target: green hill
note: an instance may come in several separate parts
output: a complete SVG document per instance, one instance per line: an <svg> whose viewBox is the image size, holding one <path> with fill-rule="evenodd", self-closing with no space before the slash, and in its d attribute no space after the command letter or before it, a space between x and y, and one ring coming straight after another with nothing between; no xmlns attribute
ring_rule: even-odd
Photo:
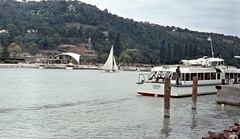
<svg viewBox="0 0 240 139"><path fill-rule="evenodd" d="M4 48L6 48L12 43L18 44L24 51L34 55L41 50L59 50L58 46L66 44L76 45L77 46L81 44L88 44L89 37L91 40L92 46L99 56L94 60L100 62L104 62L106 56L109 52L111 46L114 45L114 51L117 61L126 63L142 63L147 64L151 63L156 64L173 64L178 63L182 59L188 59L197 58L205 56L211 56L210 42L206 39L211 36L213 43L213 50L216 57L219 53L228 65L232 65L239 66L237 59L234 59L234 55L239 55L240 51L240 40L238 37L230 36L226 36L222 34L199 32L172 26L165 27L157 24L151 24L148 22L137 22L131 19L123 18L111 13L106 8L103 12L95 6L89 5L79 1L51 1L29 2L17 2L13 0L0 0L0 30L4 32L0 34L1 44L3 48L2 52L0 56L3 57L7 55L4 51ZM5 29L8 33L4 33Z"/></svg>

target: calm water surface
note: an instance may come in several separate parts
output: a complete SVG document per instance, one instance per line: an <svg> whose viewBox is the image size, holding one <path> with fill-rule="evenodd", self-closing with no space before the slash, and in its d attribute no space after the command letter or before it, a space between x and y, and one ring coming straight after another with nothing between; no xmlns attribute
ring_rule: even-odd
<svg viewBox="0 0 240 139"><path fill-rule="evenodd" d="M200 139L207 134L207 131L211 130L219 132L240 121L240 108L236 106L230 106L226 105L223 107L216 103L216 95L199 96L197 102L197 110L192 112L191 108L192 104L191 97L176 99L171 99L170 118L163 118L163 98L145 97L136 94L136 87L135 83L140 72L133 72L121 71L118 73L103 73L97 70L71 70L47 69L1 68L0 73L0 138L7 139L19 138L20 139L60 139L104 138L141 139Z"/></svg>

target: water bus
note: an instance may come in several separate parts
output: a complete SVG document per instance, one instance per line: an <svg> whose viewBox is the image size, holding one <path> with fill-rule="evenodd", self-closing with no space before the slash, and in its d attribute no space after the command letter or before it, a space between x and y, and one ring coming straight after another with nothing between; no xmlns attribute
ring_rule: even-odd
<svg viewBox="0 0 240 139"><path fill-rule="evenodd" d="M180 83L178 86L176 83L176 69L177 65L165 65L157 67L153 67L150 72L151 73L145 74L139 74L138 79L136 83L137 87L137 93L146 96L151 96L160 97L164 96L164 78L169 77L171 85L171 97L183 97L192 95L193 78L194 76L198 77L198 95L214 94L217 93L216 85L220 85L223 81L227 83L231 80L238 82L240 78L240 70L234 67L224 66L224 60L220 58L206 57L202 57L204 58L188 61L184 60L184 64L180 65L181 74Z"/></svg>

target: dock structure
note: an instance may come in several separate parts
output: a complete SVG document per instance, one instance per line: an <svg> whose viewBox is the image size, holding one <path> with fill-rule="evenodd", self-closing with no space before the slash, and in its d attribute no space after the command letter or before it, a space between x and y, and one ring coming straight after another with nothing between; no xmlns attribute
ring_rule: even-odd
<svg viewBox="0 0 240 139"><path fill-rule="evenodd" d="M227 85L220 85L216 86L217 92L217 103L221 104L225 104L234 105L240 106L240 84L236 84L230 83Z"/></svg>

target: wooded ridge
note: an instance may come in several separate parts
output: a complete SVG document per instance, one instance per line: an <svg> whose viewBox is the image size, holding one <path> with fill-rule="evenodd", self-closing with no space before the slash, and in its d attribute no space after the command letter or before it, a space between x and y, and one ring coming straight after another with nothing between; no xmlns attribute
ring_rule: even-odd
<svg viewBox="0 0 240 139"><path fill-rule="evenodd" d="M117 62L130 63L138 63L159 65L162 64L177 64L180 60L198 58L205 56L211 56L210 42L206 39L211 35L213 49L215 58L219 53L224 60L226 64L240 67L238 60L233 58L240 53L240 39L235 36L227 36L223 34L212 33L192 31L190 29L171 26L163 26L147 22L139 22L113 14L106 9L102 11L98 7L79 1L48 1L44 0L39 2L29 1L31 2L19 2L12 0L0 0L0 38L2 50L0 50L0 57L5 60L10 56L7 50L11 43L17 44L24 52L28 52L34 56L41 50L57 50L60 52L68 51L58 46L66 44L79 46L81 44L88 44L90 37L92 48L97 52L97 56L94 60L100 63L104 63L112 45L114 46L114 52Z"/></svg>

